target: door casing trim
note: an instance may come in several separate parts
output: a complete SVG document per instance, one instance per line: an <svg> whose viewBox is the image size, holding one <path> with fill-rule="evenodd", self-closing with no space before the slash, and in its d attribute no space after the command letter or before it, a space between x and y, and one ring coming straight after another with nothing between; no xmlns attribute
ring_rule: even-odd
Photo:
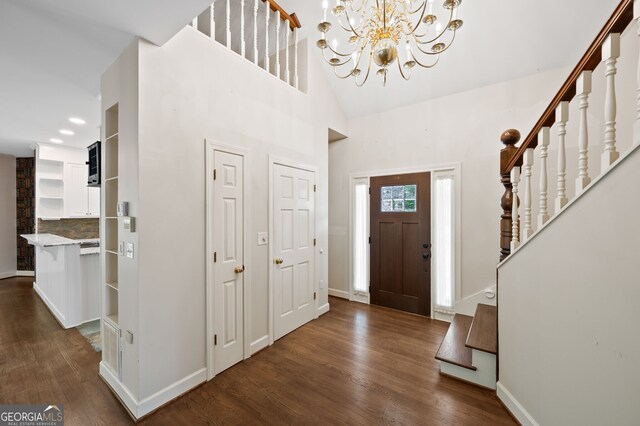
<svg viewBox="0 0 640 426"><path fill-rule="evenodd" d="M427 172L435 173L452 171L455 177L456 214L456 234L455 238L456 254L455 268L456 276L454 304L461 299L461 212L462 208L461 203L461 162L439 164L379 170L349 173L349 177L348 236L349 241L348 248L348 286L349 300L370 304L370 295L358 297L353 291L353 250L354 246L353 217L353 203L355 198L354 189L355 179L366 179L370 189L370 177ZM431 267L431 283L430 318L434 319L434 302L435 298L433 280L434 282L434 268ZM434 178L430 179L431 191L431 216L434 212L433 187ZM367 229L370 229L370 209L367 214ZM370 267L370 253L368 249L367 258L367 271ZM431 220L431 235L434 236L433 220Z"/></svg>
<svg viewBox="0 0 640 426"><path fill-rule="evenodd" d="M243 157L243 232L244 236L243 245L243 257L245 269L243 287L243 359L249 358L251 354L250 350L251 344L251 256L251 208L250 185L246 184L250 181L250 151L243 148L225 144L212 139L205 138L205 184L206 213L205 217L206 225L206 310L206 354L207 380L211 380L215 375L215 362L213 341L212 337L215 329L214 318L214 310L213 269L209 261L213 258L213 244L214 240L213 231L213 201L210 195L213 188L213 180L214 156L215 150L241 156Z"/></svg>
<svg viewBox="0 0 640 426"><path fill-rule="evenodd" d="M273 155L269 155L269 164L268 227L269 244L268 245L268 260L269 264L268 279L268 293L269 297L268 306L268 323L269 347L274 343L274 335L273 282L274 263L273 262L273 245L271 242L274 236L274 217L273 210L274 206L273 199L274 192L273 181L274 166L279 165L308 171L314 173L314 181L317 186L318 170L320 169L316 166L306 164L299 161L283 157ZM319 274L317 250L314 246L314 293L319 294ZM318 216L316 213L316 207L318 203L318 191L314 192L314 238L318 238L316 233ZM313 319L319 318L318 305L318 299L314 299Z"/></svg>

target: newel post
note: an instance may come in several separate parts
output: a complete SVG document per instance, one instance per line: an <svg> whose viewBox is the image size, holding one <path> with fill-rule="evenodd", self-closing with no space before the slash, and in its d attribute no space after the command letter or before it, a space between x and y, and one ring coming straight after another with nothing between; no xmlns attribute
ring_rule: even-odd
<svg viewBox="0 0 640 426"><path fill-rule="evenodd" d="M510 129L501 134L501 141L505 146L500 153L500 169L501 181L505 188L505 192L502 196L501 201L502 213L500 223L500 260L505 259L511 252L512 228L512 208L513 204L512 195L512 187L510 175L510 170L507 169L507 166L517 151L515 144L519 141L521 136L519 131L515 129Z"/></svg>

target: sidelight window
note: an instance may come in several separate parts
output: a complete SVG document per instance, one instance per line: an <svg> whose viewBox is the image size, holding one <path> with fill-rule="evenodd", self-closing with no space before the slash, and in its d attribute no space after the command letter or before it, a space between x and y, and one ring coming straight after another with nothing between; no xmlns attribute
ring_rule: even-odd
<svg viewBox="0 0 640 426"><path fill-rule="evenodd" d="M367 178L355 180L354 189L353 222L353 289L355 293L364 294L368 293L368 202L369 186Z"/></svg>
<svg viewBox="0 0 640 426"><path fill-rule="evenodd" d="M455 206L455 183L453 173L435 173L433 198L434 202L433 247L433 255L435 302L435 306L447 310L454 309L455 287Z"/></svg>

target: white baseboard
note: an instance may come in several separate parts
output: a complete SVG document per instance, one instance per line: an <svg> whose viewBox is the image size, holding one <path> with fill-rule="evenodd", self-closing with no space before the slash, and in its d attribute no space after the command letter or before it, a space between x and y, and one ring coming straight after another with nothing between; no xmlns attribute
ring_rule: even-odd
<svg viewBox="0 0 640 426"><path fill-rule="evenodd" d="M318 308L318 316L320 316L330 311L330 307L329 303L326 303Z"/></svg>
<svg viewBox="0 0 640 426"><path fill-rule="evenodd" d="M206 368L201 369L172 384L139 402L121 382L117 378L112 371L101 362L99 366L99 374L105 381L124 405L134 419L139 419L178 397L193 388L206 381Z"/></svg>
<svg viewBox="0 0 640 426"><path fill-rule="evenodd" d="M340 298L347 299L348 301L349 297L349 293L346 291L328 288L328 295Z"/></svg>
<svg viewBox="0 0 640 426"><path fill-rule="evenodd" d="M202 368L150 396L142 400L138 405L138 412L137 419L148 414L165 404L173 400L202 383L206 382L207 378L207 373L206 368Z"/></svg>
<svg viewBox="0 0 640 426"><path fill-rule="evenodd" d="M266 335L256 340L250 344L250 354L252 355L261 350L269 346L269 337L270 336Z"/></svg>
<svg viewBox="0 0 640 426"><path fill-rule="evenodd" d="M99 365L99 375L108 385L117 396L120 401L125 407L132 417L137 418L138 404L137 400L129 391L118 379L110 369L101 361Z"/></svg>
<svg viewBox="0 0 640 426"><path fill-rule="evenodd" d="M35 272L33 271L16 271L16 275L14 276L23 277L33 277L35 276Z"/></svg>
<svg viewBox="0 0 640 426"><path fill-rule="evenodd" d="M0 272L0 279L10 278L16 276L16 272L14 271L8 271L6 272Z"/></svg>
<svg viewBox="0 0 640 426"><path fill-rule="evenodd" d="M538 426L538 424L535 420L519 402L515 398L502 384L501 382L497 382L497 396L503 403L515 418L519 421L521 425L526 426Z"/></svg>

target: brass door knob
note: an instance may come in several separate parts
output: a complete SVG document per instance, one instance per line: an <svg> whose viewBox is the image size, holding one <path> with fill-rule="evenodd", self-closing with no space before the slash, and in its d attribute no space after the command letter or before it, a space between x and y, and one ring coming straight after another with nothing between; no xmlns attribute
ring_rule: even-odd
<svg viewBox="0 0 640 426"><path fill-rule="evenodd" d="M283 259L279 258L276 258L275 260L275 264L278 265L282 264L283 263Z"/></svg>
<svg viewBox="0 0 640 426"><path fill-rule="evenodd" d="M234 268L234 272L237 274L244 272L245 268L244 269L244 265L242 266L238 266Z"/></svg>

